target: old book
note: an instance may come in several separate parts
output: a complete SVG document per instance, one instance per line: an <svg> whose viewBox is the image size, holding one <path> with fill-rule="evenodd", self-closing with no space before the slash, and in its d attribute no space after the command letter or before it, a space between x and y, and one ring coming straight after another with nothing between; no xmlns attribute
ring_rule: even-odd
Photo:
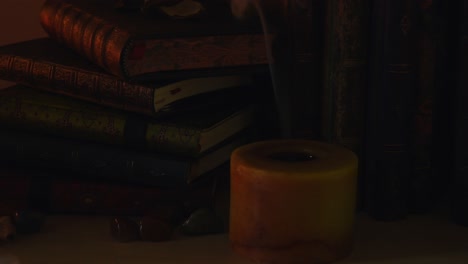
<svg viewBox="0 0 468 264"><path fill-rule="evenodd" d="M437 67L443 64L442 59L438 50L444 48L440 29L446 22L439 0L434 1L419 1L416 7L416 14L414 26L416 35L415 41L416 47L416 56L415 67L417 80L415 102L413 106L413 114L411 140L412 169L410 177L409 198L409 211L416 213L425 213L432 209L434 205L443 192L441 187L446 185L446 182L437 176L435 165L437 162L437 151L434 151L434 115L437 119L438 103L435 99L437 93L436 89L444 89L447 84L441 85L441 75Z"/></svg>
<svg viewBox="0 0 468 264"><path fill-rule="evenodd" d="M254 122L253 107L245 97L243 102L232 98L234 102L225 102L223 107L216 108L216 112L210 108L187 112L183 114L168 116L156 119L108 108L60 95L44 92L19 85L15 85L4 89L0 90L0 121L4 127L21 128L33 132L50 134L64 137L148 150L161 153L195 157L205 152L219 143L248 127Z"/></svg>
<svg viewBox="0 0 468 264"><path fill-rule="evenodd" d="M8 170L3 168L0 171L0 215L4 216L7 215L11 215L17 210L22 210L28 208L29 204L29 195L31 188L31 179L21 174L17 173L13 170Z"/></svg>
<svg viewBox="0 0 468 264"><path fill-rule="evenodd" d="M42 38L17 43L0 47L0 79L19 83L50 92L60 94L119 109L150 115L156 115L167 111L175 102L201 94L225 89L251 85L251 79L247 74L243 75L211 76L192 78L170 78L156 81L140 82L125 81L110 74L66 47L49 38Z"/></svg>
<svg viewBox="0 0 468 264"><path fill-rule="evenodd" d="M325 40L325 52L324 85L322 105L323 110L322 123L322 137L329 142L342 145L350 149L358 155L360 162L358 205L362 208L363 202L364 183L362 171L363 165L363 141L365 130L365 111L367 87L368 87L369 37L370 18L371 4L369 0L333 0L327 2Z"/></svg>
<svg viewBox="0 0 468 264"><path fill-rule="evenodd" d="M99 178L91 178L68 171L60 171L48 169L9 167L1 167L0 172L0 212L4 215L12 215L16 212L24 210L37 210L47 213L67 213L117 215L124 215L137 216L149 213L163 213L169 209L176 209L180 210L189 209L193 210L199 207L205 207L212 204L219 179L228 176L228 171L224 165L207 173L201 178L189 185L170 187L153 186Z"/></svg>
<svg viewBox="0 0 468 264"><path fill-rule="evenodd" d="M168 188L138 184L131 184L119 182L76 178L72 179L59 179L57 178L49 180L49 191L46 197L46 208L48 212L57 213L64 213L130 215L133 216L143 215L151 213L159 213L164 214L165 211L170 211L179 210L179 214L188 213L183 211L193 210L202 207L209 207L213 202L218 177L223 177L228 175L228 171L217 168L206 174L199 180L186 186Z"/></svg>
<svg viewBox="0 0 468 264"><path fill-rule="evenodd" d="M366 206L369 214L377 220L395 220L405 218L408 213L408 195L410 172L410 128L413 115L410 109L413 105L415 92L414 41L415 32L413 27L415 2L411 0L374 0L372 9L370 59L370 84L366 97L366 115L365 158Z"/></svg>
<svg viewBox="0 0 468 264"><path fill-rule="evenodd" d="M265 46L265 39L260 25L239 23L230 13L228 6L210 11L196 19L175 19L148 17L139 13L119 12L113 9L114 0L46 0L40 12L40 21L43 27L50 37L76 51L114 75L126 78L152 78L173 71L207 70L266 65L268 61Z"/></svg>
<svg viewBox="0 0 468 264"><path fill-rule="evenodd" d="M455 223L468 227L468 141L467 137L468 129L468 103L467 105L468 94L468 0L460 0L444 4L449 6L449 13L453 16L447 24L453 28L447 30L453 34L450 38L451 42L448 47L452 49L449 55L450 64L445 65L448 71L451 71L448 76L448 83L454 86L445 86L443 91L450 96L449 105L444 106L451 110L446 112L448 118L452 118L449 130L451 134L449 138L445 138L444 143L450 145L450 153L446 153L451 157L446 168L440 168L447 172L443 176L451 178L450 195L450 205L451 217Z"/></svg>
<svg viewBox="0 0 468 264"><path fill-rule="evenodd" d="M228 161L233 150L248 141L247 133L242 133L227 139L214 148L197 158L183 157L176 155L158 154L147 151L140 151L109 145L80 140L69 139L22 130L4 128L0 132L0 154L2 167L11 166L20 168L41 169L46 169L71 175L78 175L80 179L110 180L117 182L140 184L162 187L177 187L189 185L201 176Z"/></svg>
<svg viewBox="0 0 468 264"><path fill-rule="evenodd" d="M279 27L278 35L273 44L273 55L275 59L273 76L277 83L280 119L288 130L283 128L285 137L317 139L320 137L320 124L321 116L320 101L321 88L323 84L323 45L325 0L309 0L307 1L287 1L287 8L285 12L285 25Z"/></svg>

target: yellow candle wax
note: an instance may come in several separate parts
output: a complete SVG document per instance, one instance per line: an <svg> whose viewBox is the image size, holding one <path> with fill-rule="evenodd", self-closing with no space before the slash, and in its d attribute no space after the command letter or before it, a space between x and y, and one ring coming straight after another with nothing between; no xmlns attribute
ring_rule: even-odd
<svg viewBox="0 0 468 264"><path fill-rule="evenodd" d="M354 153L344 148L316 141L302 140L275 140L254 143L237 148L231 155L231 192L229 238L234 251L252 260L269 263L325 263L339 259L349 254L352 247L353 227L355 210L357 169L358 160Z"/></svg>

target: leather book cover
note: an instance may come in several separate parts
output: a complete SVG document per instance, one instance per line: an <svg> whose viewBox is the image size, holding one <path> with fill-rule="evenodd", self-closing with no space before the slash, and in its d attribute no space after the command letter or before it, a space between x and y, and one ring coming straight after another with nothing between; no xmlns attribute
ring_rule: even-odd
<svg viewBox="0 0 468 264"><path fill-rule="evenodd" d="M248 99L241 102L226 103L215 111L210 108L187 112L179 115L173 115L157 118L151 118L109 108L60 95L45 92L19 85L15 85L0 91L0 121L2 125L34 132L107 144L116 145L168 154L175 154L190 157L196 157L209 150L228 138L248 127L254 122L253 115L254 106L248 104Z"/></svg>
<svg viewBox="0 0 468 264"><path fill-rule="evenodd" d="M172 19L165 17L150 17L143 15L139 12L118 12L114 7L115 0L46 0L39 15L41 24L50 37L74 50L110 73L123 78L142 79L149 79L166 72L221 68L254 67L268 64L264 36L259 23L240 23L231 14L228 5L221 9L218 4L214 10L208 8L204 15L193 19Z"/></svg>
<svg viewBox="0 0 468 264"><path fill-rule="evenodd" d="M208 95L220 91L229 91L237 88L241 92L246 90L242 89L251 85L249 72L226 75L213 74L209 76L200 75L196 77L182 74L177 78L168 78L143 82L127 81L114 76L106 72L98 66L66 47L49 38L41 38L16 43L0 47L0 79L23 84L33 88L67 96L86 101L126 111L153 116L166 114L167 110L177 111L174 106L176 102L185 101L197 101L200 95ZM200 104L192 104L193 109L201 107ZM218 97L213 96L214 101Z"/></svg>

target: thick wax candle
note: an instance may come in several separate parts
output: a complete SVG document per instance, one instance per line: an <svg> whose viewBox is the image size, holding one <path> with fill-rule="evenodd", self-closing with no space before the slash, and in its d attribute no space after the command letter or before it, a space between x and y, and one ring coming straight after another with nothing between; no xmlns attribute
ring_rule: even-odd
<svg viewBox="0 0 468 264"><path fill-rule="evenodd" d="M254 143L240 147L233 152L231 158L231 188L229 237L234 251L252 260L269 263L326 263L342 258L350 253L352 246L353 226L354 222L358 160L354 153L344 148L320 142L305 140L274 140Z"/></svg>

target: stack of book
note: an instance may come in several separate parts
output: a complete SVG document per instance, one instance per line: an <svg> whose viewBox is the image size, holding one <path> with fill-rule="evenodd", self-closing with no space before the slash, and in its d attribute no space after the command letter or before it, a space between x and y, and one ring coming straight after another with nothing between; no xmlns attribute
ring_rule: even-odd
<svg viewBox="0 0 468 264"><path fill-rule="evenodd" d="M137 12L114 9L115 0L46 0L40 12L40 22L49 37L0 47L0 79L17 83L0 91L0 156L2 171L2 188L18 189L10 195L39 194L28 202L44 198L42 206L52 212L69 212L115 214L142 214L155 208L158 203L192 201L202 198L211 199L214 182L219 175L229 175L225 165L229 160L231 151L253 139L251 130L255 122L255 75L268 72L264 35L259 25L241 23L230 16L229 5L207 5L203 14L188 19L173 19L166 16L150 16ZM14 201L9 205L3 204L1 210L6 211L31 206L20 197L4 197L2 201Z"/></svg>

